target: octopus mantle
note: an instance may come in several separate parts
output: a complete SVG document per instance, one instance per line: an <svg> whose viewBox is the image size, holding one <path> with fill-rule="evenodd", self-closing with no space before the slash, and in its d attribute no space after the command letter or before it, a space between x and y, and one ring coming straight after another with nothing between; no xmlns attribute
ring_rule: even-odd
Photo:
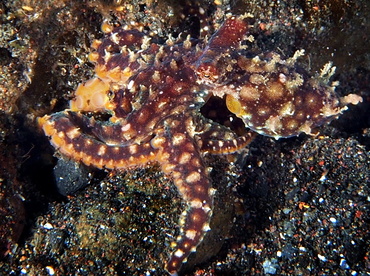
<svg viewBox="0 0 370 276"><path fill-rule="evenodd" d="M80 85L75 92L75 96L67 110L42 117L38 121L53 146L62 154L70 158L98 168L113 169L129 169L157 162L165 174L171 175L180 194L188 206L180 220L181 234L173 244L174 250L165 268L175 276L192 251L196 250L209 226L213 203L209 170L202 161L205 153L222 154L234 152L246 146L253 136L249 133L239 136L230 129L202 116L199 110L211 95L225 98L228 109L243 121L245 126L261 134L277 138L297 135L302 132L311 133L313 128L330 120L346 108L344 104L357 101L337 98L333 88L328 84L329 66L320 75L313 77L297 66L297 59L303 52L298 52L293 57L286 59L275 53L263 54L247 59L245 43L248 30L248 17L229 17L215 34L206 42L188 38L181 43L169 38L163 46L151 41L150 37L138 30L120 27L114 28L104 24L102 28L106 35L104 39L93 42L93 51L88 58L95 63L96 77Z"/></svg>

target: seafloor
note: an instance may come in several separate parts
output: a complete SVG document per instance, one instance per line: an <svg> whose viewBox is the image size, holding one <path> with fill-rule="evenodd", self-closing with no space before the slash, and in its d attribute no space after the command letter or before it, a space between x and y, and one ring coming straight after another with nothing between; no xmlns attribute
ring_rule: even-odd
<svg viewBox="0 0 370 276"><path fill-rule="evenodd" d="M211 229L195 255L191 256L182 273L190 275L370 275L370 108L370 4L368 0L257 1L203 1L147 0L119 1L1 0L0 5L0 259L0 275L166 275L163 266L170 252L169 245L178 230L176 226L183 205L170 178L165 177L156 166L125 172L102 172L54 157L54 150L36 124L36 117L64 109L77 85L92 76L93 65L86 60L91 41L102 36L100 25L104 19L114 23L136 22L163 40L170 34L203 38L200 21L208 23L210 35L228 11L234 14L252 13L256 19L251 31L255 39L254 51L267 52L273 50L290 57L296 49L306 49L305 62L314 73L330 60L338 69L332 79L340 82L337 92L342 96L352 93L362 95L364 102L351 107L337 120L318 129L318 135L276 140L259 135L245 151L231 156L207 156L207 163L214 168L211 174L216 192L214 215L211 222ZM210 111L217 107L210 105L205 110Z"/></svg>

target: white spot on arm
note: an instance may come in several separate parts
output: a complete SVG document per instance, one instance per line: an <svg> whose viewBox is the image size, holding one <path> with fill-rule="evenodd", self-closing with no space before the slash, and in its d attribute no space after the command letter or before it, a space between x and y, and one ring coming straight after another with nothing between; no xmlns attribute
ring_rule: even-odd
<svg viewBox="0 0 370 276"><path fill-rule="evenodd" d="M178 249L174 254L176 257L181 258L183 256L185 252L180 249Z"/></svg>
<svg viewBox="0 0 370 276"><path fill-rule="evenodd" d="M124 132L128 131L131 127L131 124L127 123L129 124L126 124L121 127L121 131Z"/></svg>
<svg viewBox="0 0 370 276"><path fill-rule="evenodd" d="M105 154L106 150L107 147L104 145L100 146L100 147L97 154L99 155L97 156L101 156Z"/></svg>
<svg viewBox="0 0 370 276"><path fill-rule="evenodd" d="M181 145L185 140L185 135L180 133L176 133L173 137L172 140L172 144L175 146Z"/></svg>
<svg viewBox="0 0 370 276"><path fill-rule="evenodd" d="M195 171L191 173L186 177L186 182L191 183L192 183L196 182L200 180L200 173Z"/></svg>
<svg viewBox="0 0 370 276"><path fill-rule="evenodd" d="M192 240L194 240L195 236L196 238L197 232L196 230L187 230L185 236L186 234L186 237Z"/></svg>
<svg viewBox="0 0 370 276"><path fill-rule="evenodd" d="M127 88L129 90L131 90L132 89L134 85L134 81L132 80L128 83Z"/></svg>
<svg viewBox="0 0 370 276"><path fill-rule="evenodd" d="M73 128L66 133L66 134L68 138L73 139L79 136L80 135L80 131L79 128Z"/></svg>

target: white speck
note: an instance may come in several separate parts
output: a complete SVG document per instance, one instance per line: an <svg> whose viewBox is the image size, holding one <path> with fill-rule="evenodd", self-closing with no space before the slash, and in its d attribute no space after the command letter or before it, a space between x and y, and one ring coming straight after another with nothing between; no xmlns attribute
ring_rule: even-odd
<svg viewBox="0 0 370 276"><path fill-rule="evenodd" d="M288 214L292 211L291 210L290 208L284 208L283 211L283 213L287 215Z"/></svg>
<svg viewBox="0 0 370 276"><path fill-rule="evenodd" d="M330 217L329 220L333 223L337 223L337 221L334 217Z"/></svg>
<svg viewBox="0 0 370 276"><path fill-rule="evenodd" d="M349 269L350 268L345 259L342 258L340 261L340 267L343 269Z"/></svg>
<svg viewBox="0 0 370 276"><path fill-rule="evenodd" d="M254 251L256 255L261 255L262 250L260 249L254 248L253 251Z"/></svg>
<svg viewBox="0 0 370 276"><path fill-rule="evenodd" d="M27 270L24 268L20 271L21 273L22 274L27 274Z"/></svg>
<svg viewBox="0 0 370 276"><path fill-rule="evenodd" d="M50 266L46 266L46 270L48 271L49 275L54 275L55 273L54 269L52 269L54 268Z"/></svg>
<svg viewBox="0 0 370 276"><path fill-rule="evenodd" d="M277 251L277 257L281 257L282 256L282 252L281 251Z"/></svg>
<svg viewBox="0 0 370 276"><path fill-rule="evenodd" d="M319 198L319 203L323 203L325 200L323 198Z"/></svg>
<svg viewBox="0 0 370 276"><path fill-rule="evenodd" d="M306 252L307 251L305 247L299 247L299 250L303 252Z"/></svg>
<svg viewBox="0 0 370 276"><path fill-rule="evenodd" d="M24 198L21 194L17 194L18 197L23 201L27 200L25 198L25 196Z"/></svg>
<svg viewBox="0 0 370 276"><path fill-rule="evenodd" d="M43 226L43 228L48 229L48 230L53 229L53 225L49 223L45 223Z"/></svg>
<svg viewBox="0 0 370 276"><path fill-rule="evenodd" d="M268 274L275 274L277 269L279 268L279 266L277 262L277 259L274 258L270 260L269 259L265 260L262 265L265 273Z"/></svg>
<svg viewBox="0 0 370 276"><path fill-rule="evenodd" d="M327 261L326 257L319 254L318 253L318 257L321 261L326 262Z"/></svg>

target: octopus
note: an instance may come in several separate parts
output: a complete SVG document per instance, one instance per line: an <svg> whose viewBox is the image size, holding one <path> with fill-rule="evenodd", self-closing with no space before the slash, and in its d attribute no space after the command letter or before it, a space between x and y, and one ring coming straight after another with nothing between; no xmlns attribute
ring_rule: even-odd
<svg viewBox="0 0 370 276"><path fill-rule="evenodd" d="M92 51L88 57L95 65L95 77L79 85L67 109L38 119L38 123L59 153L71 159L100 169L117 170L126 170L157 163L163 172L171 177L180 195L187 206L180 218L180 234L171 245L171 254L164 268L172 275L177 275L190 253L196 251L206 232L210 230L209 223L212 213L214 192L209 174L211 169L205 164L204 155L209 154L229 154L245 147L257 133L278 139L297 135L301 133L314 134L314 129L338 116L350 103L357 104L362 98L353 94L342 98L336 95L334 86L328 83L333 70L330 64L313 77L296 62L303 52L298 50L294 56L286 59L275 52L263 53L253 56L248 55L246 44L249 26L249 16L234 16L229 15L209 40L199 40L188 37L182 41L169 37L165 42L161 43L141 30L129 27L113 27L104 22L102 27L105 37L92 43ZM222 98L231 112L241 119L248 131L240 135L228 127L203 116L200 111L211 96Z"/></svg>

